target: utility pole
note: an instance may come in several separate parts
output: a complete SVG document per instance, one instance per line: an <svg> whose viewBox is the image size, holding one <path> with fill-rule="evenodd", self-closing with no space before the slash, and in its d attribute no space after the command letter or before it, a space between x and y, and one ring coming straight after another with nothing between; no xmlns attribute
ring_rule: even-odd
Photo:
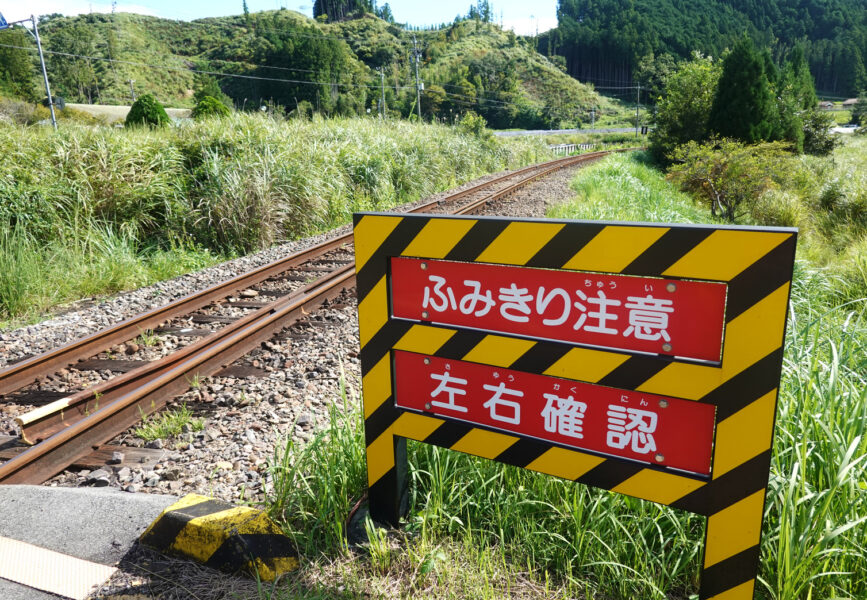
<svg viewBox="0 0 867 600"><path fill-rule="evenodd" d="M10 28L14 25L23 23L27 21L31 22L33 30L23 28L34 37L37 44L38 52L43 75L44 83L46 90L53 128L57 131L57 123L53 100L50 89L41 41L39 34L37 21L34 15L29 18L7 24L0 14L0 29Z"/></svg>
<svg viewBox="0 0 867 600"><path fill-rule="evenodd" d="M136 97L134 89L134 84L135 80L134 79L130 79L126 81L129 83L131 92L132 99L133 103L136 101Z"/></svg>
<svg viewBox="0 0 867 600"><path fill-rule="evenodd" d="M413 34L413 52L415 64L416 89L417 91L417 104L419 121L421 121L422 117L420 99L420 93L423 86L419 78L419 62L420 54L418 50L417 41L415 34Z"/></svg>
<svg viewBox="0 0 867 600"><path fill-rule="evenodd" d="M639 118L640 96L640 92L641 88L640 83L637 85L636 108L636 137L640 136L639 135Z"/></svg>
<svg viewBox="0 0 867 600"><path fill-rule="evenodd" d="M590 110L591 120L591 129L595 129L595 122L596 110L597 109L593 108Z"/></svg>

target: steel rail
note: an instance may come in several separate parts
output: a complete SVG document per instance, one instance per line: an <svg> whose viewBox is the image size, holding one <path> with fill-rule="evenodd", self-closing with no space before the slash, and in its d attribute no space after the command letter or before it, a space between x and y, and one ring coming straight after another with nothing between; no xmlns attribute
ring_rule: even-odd
<svg viewBox="0 0 867 600"><path fill-rule="evenodd" d="M0 466L0 483L41 483L133 425L146 415L158 410L171 398L186 391L194 378L212 375L291 324L307 315L312 309L354 285L354 264L349 264L238 320L173 354L114 378L97 387L77 393L26 415L20 421L25 439L42 441ZM598 158L604 152L553 161L521 170L458 193L463 197L505 179L536 170L534 175L474 201L458 210L456 214L464 214L469 206L473 211L485 203L499 200L519 188L559 168ZM418 212L453 200L453 196L419 206L412 212ZM340 245L347 234L324 243Z"/></svg>
<svg viewBox="0 0 867 600"><path fill-rule="evenodd" d="M116 399L66 427L8 461L0 465L0 483L5 484L43 482L79 458L88 454L96 447L112 439L147 415L161 408L169 399L189 388L192 378L211 374L245 354L296 320L304 317L313 309L331 296L335 296L355 281L354 265L349 265L310 285L310 289L290 299L274 303L280 305L251 314L201 341L195 351L186 353L181 358L171 355L156 365L149 375L140 379L138 386L118 395Z"/></svg>
<svg viewBox="0 0 867 600"><path fill-rule="evenodd" d="M0 396L8 394L34 382L43 377L98 353L112 346L129 340L174 318L194 311L241 290L252 286L349 243L353 235L349 232L267 264L171 302L59 347L15 363L0 370ZM522 174L551 165L561 166L582 157L570 157L530 166L501 176L478 186L472 187L442 199L429 202L415 208L409 212L423 212L447 202L453 202L477 191L481 187L493 185Z"/></svg>

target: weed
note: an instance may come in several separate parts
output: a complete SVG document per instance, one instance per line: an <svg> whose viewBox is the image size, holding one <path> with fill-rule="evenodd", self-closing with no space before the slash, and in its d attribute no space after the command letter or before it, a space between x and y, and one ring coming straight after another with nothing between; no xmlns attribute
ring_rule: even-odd
<svg viewBox="0 0 867 600"><path fill-rule="evenodd" d="M187 408L186 404L181 404L179 407L162 411L145 419L143 423L134 429L134 435L146 441L152 441L158 439L164 439L180 435L185 425L189 426L192 431L201 431L204 427L204 419L194 417L192 412Z"/></svg>

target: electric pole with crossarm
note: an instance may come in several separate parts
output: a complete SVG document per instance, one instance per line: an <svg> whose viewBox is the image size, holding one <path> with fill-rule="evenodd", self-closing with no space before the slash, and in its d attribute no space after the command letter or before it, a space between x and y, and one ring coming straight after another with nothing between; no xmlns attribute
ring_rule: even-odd
<svg viewBox="0 0 867 600"><path fill-rule="evenodd" d="M38 30L37 20L33 15L28 19L7 23L0 13L0 30L10 28L15 25L24 23L28 21L32 23L32 30L26 27L23 28L34 37L37 45L48 102L53 128L57 130L57 123L53 99L51 93L41 42Z"/></svg>

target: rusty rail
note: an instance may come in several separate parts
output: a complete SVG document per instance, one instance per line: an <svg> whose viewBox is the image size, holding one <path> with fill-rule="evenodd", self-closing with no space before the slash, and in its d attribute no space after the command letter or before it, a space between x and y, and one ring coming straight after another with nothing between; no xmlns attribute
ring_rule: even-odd
<svg viewBox="0 0 867 600"><path fill-rule="evenodd" d="M23 439L35 445L0 466L0 483L41 483L138 422L144 416L159 410L168 399L187 391L193 378L211 375L244 355L327 300L354 285L354 263L343 267L203 338L178 352L113 378L91 389L79 392L19 418ZM121 332L136 334L142 322L158 324L176 315L198 308L348 243L352 234L348 233L202 291L41 356L34 357L0 372L0 383L30 381L38 377L38 369L56 369L82 358L81 352L93 354L120 341ZM598 158L606 153L602 152L551 161L517 171L442 199L416 207L412 212L422 212L447 202L452 202L509 178L535 171L534 175L461 207L456 214L473 212L486 203L501 199L523 186L560 168Z"/></svg>

